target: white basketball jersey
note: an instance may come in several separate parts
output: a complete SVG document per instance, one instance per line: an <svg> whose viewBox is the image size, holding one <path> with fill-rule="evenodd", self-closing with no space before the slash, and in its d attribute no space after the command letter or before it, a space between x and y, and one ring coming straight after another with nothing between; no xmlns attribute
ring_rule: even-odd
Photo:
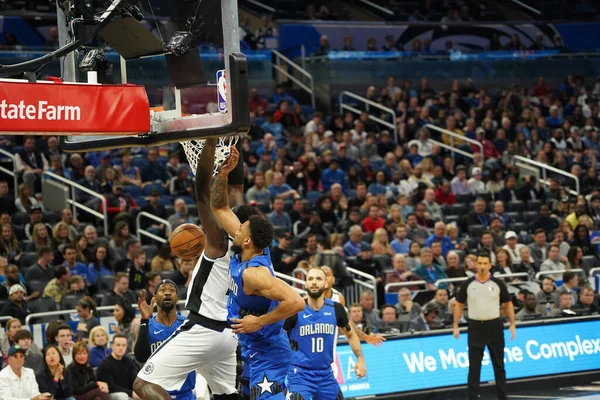
<svg viewBox="0 0 600 400"><path fill-rule="evenodd" d="M203 252L197 264L194 269L191 284L188 288L186 304L186 309L190 311L211 319L218 321L227 321L227 306L229 282L229 265L231 257L231 249L232 241L228 239L228 249L225 256L215 259L207 258Z"/></svg>
<svg viewBox="0 0 600 400"><path fill-rule="evenodd" d="M334 288L332 288L332 292L331 299L332 301L340 303L340 292Z"/></svg>

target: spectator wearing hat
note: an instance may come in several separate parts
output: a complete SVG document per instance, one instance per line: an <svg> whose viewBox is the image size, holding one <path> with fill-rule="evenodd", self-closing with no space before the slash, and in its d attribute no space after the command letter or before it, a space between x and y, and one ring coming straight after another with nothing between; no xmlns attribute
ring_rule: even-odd
<svg viewBox="0 0 600 400"><path fill-rule="evenodd" d="M9 302L5 304L0 313L1 315L8 316L19 319L23 325L25 322L26 318L30 311L25 300L26 291L24 287L19 284L15 284L9 288Z"/></svg>
<svg viewBox="0 0 600 400"><path fill-rule="evenodd" d="M360 247L361 252L357 255L355 260L348 261L349 266L362 272L370 275L375 278L377 286L378 304L385 304L385 275L383 267L379 261L372 258L373 252L370 244L363 242Z"/></svg>
<svg viewBox="0 0 600 400"><path fill-rule="evenodd" d="M482 171L480 167L476 167L472 169L471 178L467 181L468 189L471 194L476 195L486 192L485 184L482 180Z"/></svg>
<svg viewBox="0 0 600 400"><path fill-rule="evenodd" d="M52 227L50 224L43 222L43 214L41 206L38 204L32 205L29 212L30 222L25 225L24 230L26 239L33 241L33 231L35 226L40 223L43 223L46 228L49 237L52 237Z"/></svg>
<svg viewBox="0 0 600 400"><path fill-rule="evenodd" d="M521 260L521 256L520 254L521 250L525 245L518 243L518 236L516 232L512 231L507 231L504 235L504 239L506 243L503 247L509 254L514 264L520 264Z"/></svg>
<svg viewBox="0 0 600 400"><path fill-rule="evenodd" d="M40 394L39 388L34 371L30 368L24 367L26 350L17 345L11 347L8 353L8 367L0 371L0 399L20 399L43 400L51 400L53 396L49 393Z"/></svg>
<svg viewBox="0 0 600 400"><path fill-rule="evenodd" d="M463 166L456 167L456 176L452 179L451 183L452 193L456 196L462 194L469 194L470 192L467 179L466 170Z"/></svg>
<svg viewBox="0 0 600 400"><path fill-rule="evenodd" d="M354 163L354 160L350 159L347 155L348 155L348 146L344 143L342 143L338 145L337 155L335 159L338 163L339 167L345 172L347 172Z"/></svg>
<svg viewBox="0 0 600 400"><path fill-rule="evenodd" d="M31 369L36 370L41 364L43 360L42 353L40 349L33 341L33 336L30 331L25 329L21 329L15 333L14 338L14 343L18 346L25 350L25 362L24 366Z"/></svg>
<svg viewBox="0 0 600 400"><path fill-rule="evenodd" d="M131 212L139 207L138 206L134 199L129 194L124 191L124 186L122 182L116 182L112 188L112 192L105 196L106 200L106 209L109 218L112 222L120 213L127 213L128 217L127 219L131 219ZM100 212L104 212L104 205L100 204Z"/></svg>

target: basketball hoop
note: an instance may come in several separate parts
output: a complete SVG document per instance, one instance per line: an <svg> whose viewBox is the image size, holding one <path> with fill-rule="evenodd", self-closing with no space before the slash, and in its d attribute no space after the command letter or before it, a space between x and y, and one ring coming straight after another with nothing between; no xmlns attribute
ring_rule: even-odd
<svg viewBox="0 0 600 400"><path fill-rule="evenodd" d="M220 167L225 160L229 157L230 151L230 147L236 145L240 137L241 136L231 136L229 137L220 137L218 139L215 151L214 168L213 174L217 174ZM201 139L199 140L195 140L180 142L184 149L188 162L193 173L196 173L199 158L201 154L205 143L205 139Z"/></svg>

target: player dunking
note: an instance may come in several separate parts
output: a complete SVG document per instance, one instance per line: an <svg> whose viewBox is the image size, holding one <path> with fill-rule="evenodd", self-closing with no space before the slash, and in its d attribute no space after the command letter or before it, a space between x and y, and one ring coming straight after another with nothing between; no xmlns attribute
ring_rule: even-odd
<svg viewBox="0 0 600 400"><path fill-rule="evenodd" d="M196 178L196 196L200 221L206 235L205 249L193 272L192 282L188 288L186 308L189 312L188 318L175 333L164 342L151 356L139 373L134 385L134 390L143 400L167 400L172 399L166 390L181 390L189 372L197 370L203 375L216 399L236 399L236 356L237 340L227 322L227 297L229 277L230 241L215 219L209 208L210 182L212 178L216 141L207 139L198 163ZM233 166L231 185L240 185L243 181L243 164ZM250 212L256 212L251 207L239 205L236 218L247 220Z"/></svg>
<svg viewBox="0 0 600 400"><path fill-rule="evenodd" d="M176 283L170 280L164 280L156 287L154 295L149 305L146 300L146 291L142 290L138 299L138 306L141 316L139 335L135 345L134 351L135 357L138 362L145 363L154 351L178 329L184 322L186 318L177 314L176 305L178 300ZM169 392L170 397L179 400L197 400L192 391L195 387L196 381L196 371L189 373L180 389ZM152 317L153 310L156 303L158 312L156 317Z"/></svg>
<svg viewBox="0 0 600 400"><path fill-rule="evenodd" d="M228 304L228 318L234 331L238 334L242 349L242 357L249 367L250 383L250 395L252 399L285 399L285 379L291 358L291 351L288 338L282 328L285 319L304 309L304 303L301 297L287 284L275 277L269 250L274 234L273 226L265 216L253 215L243 224L230 209L227 188L229 173L238 162L239 154L236 148L232 146L229 158L225 161L215 179L211 193L211 207L216 219L226 232L234 237L232 249L233 253L230 264L230 288Z"/></svg>
<svg viewBox="0 0 600 400"><path fill-rule="evenodd" d="M327 400L344 399L335 377L332 373L332 367L337 331L336 326L344 333L357 360L354 370L359 379L366 375L366 368L359 340L355 330L350 327L347 314L343 306L339 303L324 297L327 285L325 272L321 268L313 267L307 272L306 281L306 288L308 295L304 311L287 319L283 328L288 332L293 352L292 360L288 376L288 391L292 400Z"/></svg>

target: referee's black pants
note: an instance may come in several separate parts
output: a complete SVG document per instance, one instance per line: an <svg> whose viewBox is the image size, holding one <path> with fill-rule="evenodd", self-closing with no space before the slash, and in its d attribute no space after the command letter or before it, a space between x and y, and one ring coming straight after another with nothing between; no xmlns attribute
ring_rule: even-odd
<svg viewBox="0 0 600 400"><path fill-rule="evenodd" d="M480 383L481 365L486 345L488 348L494 371L498 400L507 400L506 381L506 377L504 365L504 348L505 346L503 321L499 318L494 320L484 321L469 320L468 330L469 363L468 386L468 400L477 399Z"/></svg>

